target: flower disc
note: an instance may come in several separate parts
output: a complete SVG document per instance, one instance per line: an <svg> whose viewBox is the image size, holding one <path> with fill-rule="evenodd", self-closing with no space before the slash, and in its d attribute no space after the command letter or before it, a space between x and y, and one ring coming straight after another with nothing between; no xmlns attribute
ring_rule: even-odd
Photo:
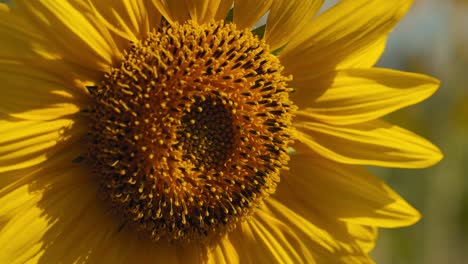
<svg viewBox="0 0 468 264"><path fill-rule="evenodd" d="M89 159L100 182L102 192L125 222L151 235L153 239L183 240L187 241L222 233L234 227L237 222L249 215L268 195L274 191L279 180L279 174L288 161L287 147L290 142L292 113L295 107L289 99L288 77L282 75L282 67L276 57L270 54L268 46L249 31L238 31L233 24L215 23L200 25L190 22L183 24L173 24L153 33L144 41L132 44L120 65L110 70L100 85L89 89L94 99L92 124L89 133Z"/></svg>

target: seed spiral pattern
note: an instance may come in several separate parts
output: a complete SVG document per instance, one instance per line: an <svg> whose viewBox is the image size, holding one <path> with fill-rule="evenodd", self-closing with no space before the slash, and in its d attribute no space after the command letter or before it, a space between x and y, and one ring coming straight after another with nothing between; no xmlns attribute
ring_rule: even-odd
<svg viewBox="0 0 468 264"><path fill-rule="evenodd" d="M221 234L234 228L238 222L251 214L276 188L281 170L285 168L288 160L287 147L291 140L291 119L295 107L289 99L291 89L286 85L290 78L282 75L282 67L278 59L270 53L268 46L247 30L237 30L235 25L222 22L198 25L190 21L184 24L172 24L150 34L146 40L132 44L131 48L125 52L123 61L107 73L100 84L89 90L94 100L91 111L92 120L89 132L88 158L100 183L102 193L126 223L149 235L155 240L161 239L190 241L207 238L213 234Z"/></svg>

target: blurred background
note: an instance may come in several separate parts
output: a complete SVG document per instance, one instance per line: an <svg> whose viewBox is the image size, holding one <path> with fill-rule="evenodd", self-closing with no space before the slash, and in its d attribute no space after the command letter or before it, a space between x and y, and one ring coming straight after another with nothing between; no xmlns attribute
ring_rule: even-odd
<svg viewBox="0 0 468 264"><path fill-rule="evenodd" d="M384 264L396 263L401 264L413 264L468 263L468 183L465 179L465 170L468 170L468 0L416 0L411 10L390 35L386 50L377 66L428 74L440 79L442 84L438 92L426 101L389 115L387 119L426 137L440 148L446 157L439 164L431 168L419 170L380 169L376 172L423 214L422 221L411 227L389 230L381 230L377 246L372 255L377 263Z"/></svg>
<svg viewBox="0 0 468 264"><path fill-rule="evenodd" d="M434 167L421 170L375 169L377 173L424 215L422 220L414 226L398 229L381 230L377 246L372 255L378 264L415 264L468 263L468 184L464 173L468 166L468 0L416 0L411 10L391 34L385 52L377 66L428 74L436 77L442 81L442 86L436 94L424 102L389 115L387 119L424 136L441 148L445 156L444 160ZM330 7L337 0L327 0L324 9ZM0 0L1 3L9 0Z"/></svg>

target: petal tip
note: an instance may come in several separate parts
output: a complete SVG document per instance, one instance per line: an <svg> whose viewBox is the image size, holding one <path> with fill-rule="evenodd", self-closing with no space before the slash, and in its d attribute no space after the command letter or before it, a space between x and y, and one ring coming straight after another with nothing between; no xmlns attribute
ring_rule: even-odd
<svg viewBox="0 0 468 264"><path fill-rule="evenodd" d="M422 219L422 214L417 210L411 206L409 206L407 213L407 215L405 221L402 221L401 224L402 225L394 226L397 227L411 226L413 225L420 221L421 217Z"/></svg>
<svg viewBox="0 0 468 264"><path fill-rule="evenodd" d="M411 226L417 223L422 218L422 214L416 209L404 200L405 199L400 198L400 200L395 202L393 209L396 211L395 217L396 216L393 220L389 221L382 225L382 227L389 228L395 228Z"/></svg>
<svg viewBox="0 0 468 264"><path fill-rule="evenodd" d="M438 149L437 148L437 152L434 154L433 163L434 161L433 165L434 165L441 161L444 157L443 153Z"/></svg>
<svg viewBox="0 0 468 264"><path fill-rule="evenodd" d="M440 88L441 82L440 80L434 77L430 76L426 76L430 84L433 85L434 91L438 90Z"/></svg>
<svg viewBox="0 0 468 264"><path fill-rule="evenodd" d="M430 150L431 152L432 153L428 153L427 157L423 164L422 168L428 168L433 166L440 162L444 157L443 153L440 150L440 149L435 146L432 147L434 148Z"/></svg>

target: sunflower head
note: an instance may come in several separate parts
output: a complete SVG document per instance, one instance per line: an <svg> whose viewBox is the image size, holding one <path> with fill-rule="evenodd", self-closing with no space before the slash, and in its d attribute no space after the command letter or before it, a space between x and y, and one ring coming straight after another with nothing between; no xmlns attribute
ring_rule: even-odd
<svg viewBox="0 0 468 264"><path fill-rule="evenodd" d="M372 67L383 52L387 35L411 4L410 0L362 0L344 1L320 14L321 0L195 0L86 0L15 0L12 6L0 4L0 139L0 229L0 263L103 263L183 263L192 261L198 263L373 263L368 254L375 242L377 227L396 227L414 224L421 215L380 180L359 165L413 168L427 167L440 160L441 154L434 145L406 130L379 120L384 115L427 98L437 89L438 81L426 76ZM265 16L266 24L254 29L255 23Z"/></svg>
<svg viewBox="0 0 468 264"><path fill-rule="evenodd" d="M89 147L88 156L101 183L102 191L111 201L116 210L131 224L149 233L154 239L189 240L214 234L221 234L233 228L239 220L250 214L277 186L280 172L288 162L287 147L291 140L291 122L294 106L289 97L288 77L282 75L283 68L276 57L270 53L269 46L249 31L236 29L235 25L219 22L200 25L190 21L183 24L175 23L150 34L147 39L132 44L121 64L112 68L99 85L88 88L94 101L91 111L92 124L89 131Z"/></svg>

